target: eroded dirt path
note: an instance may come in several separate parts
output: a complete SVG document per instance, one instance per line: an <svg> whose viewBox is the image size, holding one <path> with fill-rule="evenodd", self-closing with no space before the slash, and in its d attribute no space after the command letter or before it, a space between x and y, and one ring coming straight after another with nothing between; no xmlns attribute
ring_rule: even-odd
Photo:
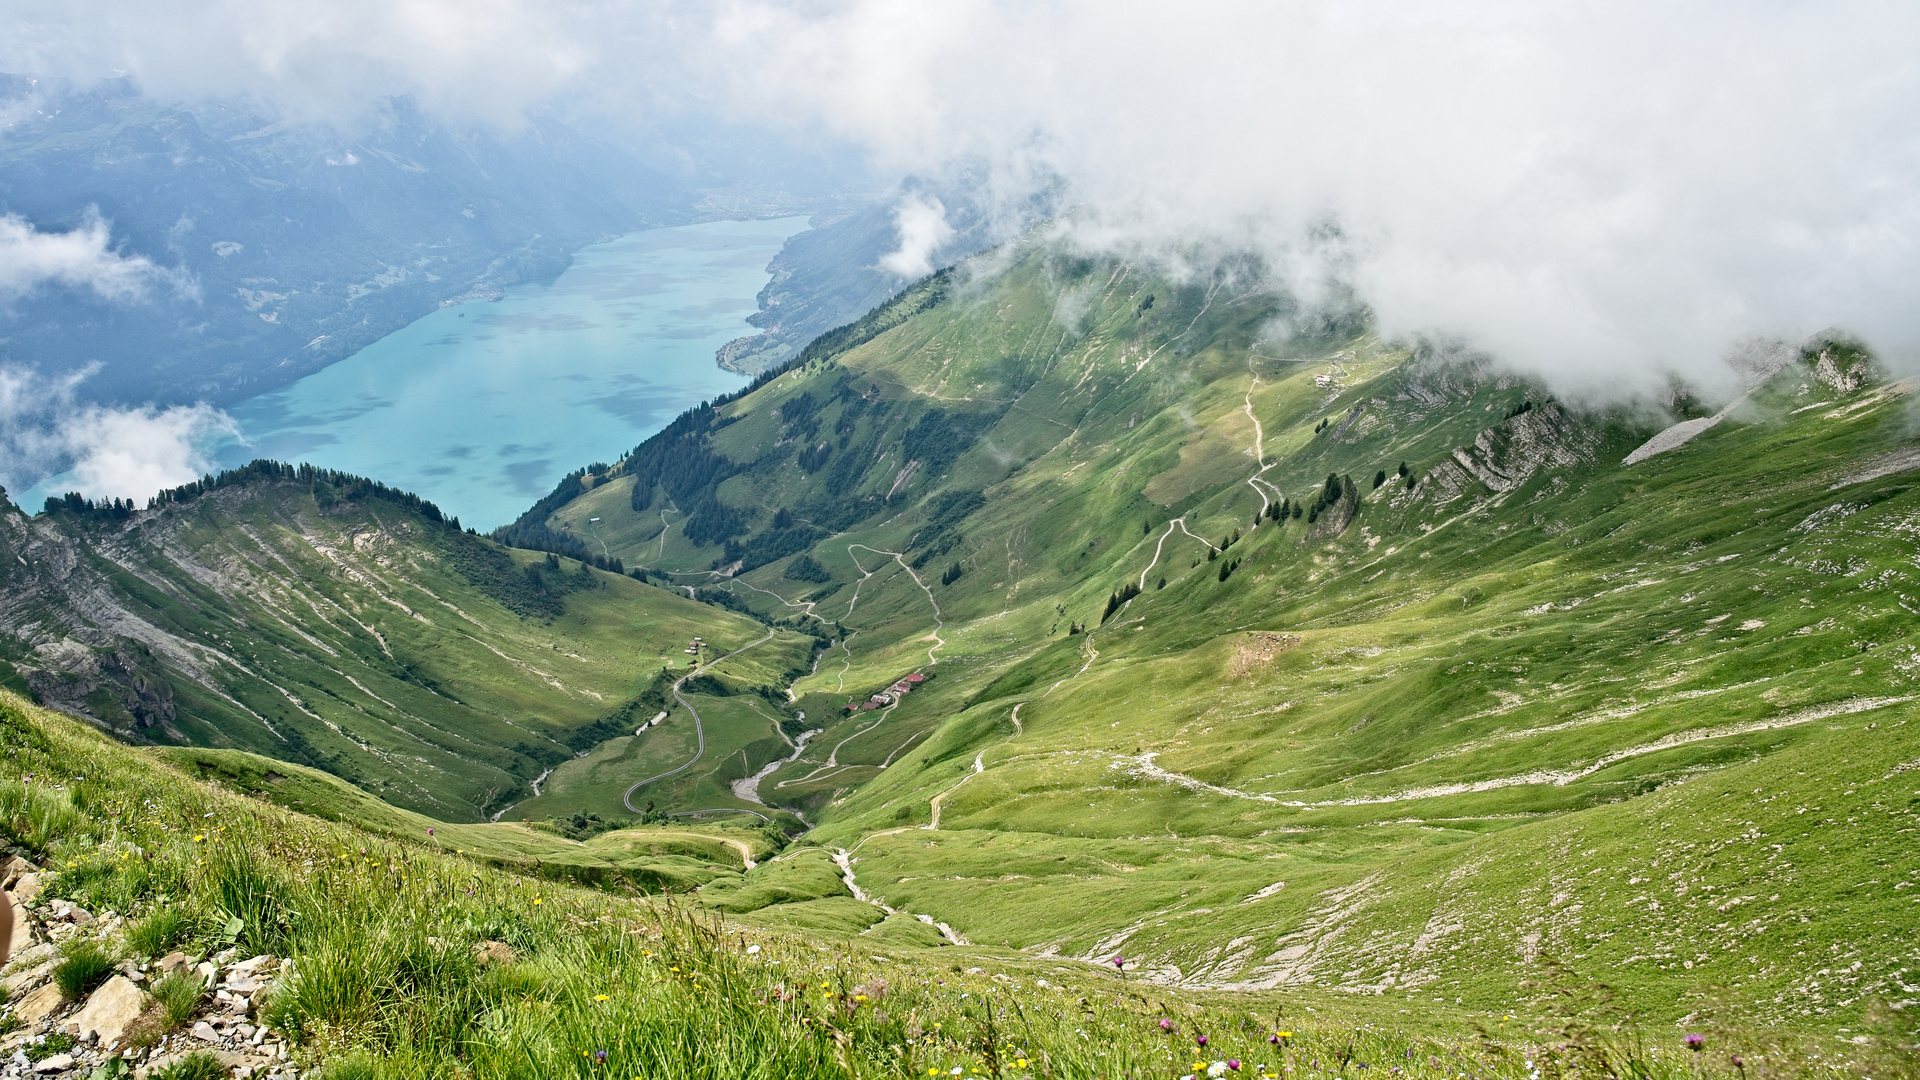
<svg viewBox="0 0 1920 1080"><path fill-rule="evenodd" d="M843 882L857 900L872 905L888 915L907 914L921 922L934 927L952 944L966 946L972 943L947 924L934 920L931 916L899 911L867 893L857 884L849 852L844 849L836 849L831 856L836 866L840 869Z"/></svg>
<svg viewBox="0 0 1920 1080"><path fill-rule="evenodd" d="M632 795L642 787L683 772L697 763L704 754L705 747L703 726L697 710L680 692L681 686L689 679L732 657L771 640L776 631L769 627L764 636L756 640L693 669L672 684L671 691L674 698L687 709L695 724L697 743L696 752L688 761L674 768L630 785L623 795L623 804L629 812L641 813L631 802ZM688 816L693 814L717 812L716 810L684 811L670 816ZM746 813L753 812L732 808L724 808Z"/></svg>

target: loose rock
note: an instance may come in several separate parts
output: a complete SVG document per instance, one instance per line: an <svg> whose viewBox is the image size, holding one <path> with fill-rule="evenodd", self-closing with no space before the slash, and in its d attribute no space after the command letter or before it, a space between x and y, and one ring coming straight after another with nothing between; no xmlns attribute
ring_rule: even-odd
<svg viewBox="0 0 1920 1080"><path fill-rule="evenodd" d="M123 976L116 976L97 989L89 998L86 1005L73 1021L81 1038L95 1036L103 1047L111 1049L125 1042L128 1034L148 1011L158 1005L150 995Z"/></svg>
<svg viewBox="0 0 1920 1080"><path fill-rule="evenodd" d="M13 1015L16 1023L23 1026L30 1026L38 1023L54 1012L61 1004L63 999L59 987L51 982L25 994L14 1006Z"/></svg>
<svg viewBox="0 0 1920 1080"><path fill-rule="evenodd" d="M5 979L5 991L8 998L16 997L44 983L51 975L54 965L53 960L47 960L34 966L19 971Z"/></svg>
<svg viewBox="0 0 1920 1080"><path fill-rule="evenodd" d="M474 948L474 959L477 965L484 967L491 963L513 963L518 957L511 947L503 942L489 940L478 943Z"/></svg>

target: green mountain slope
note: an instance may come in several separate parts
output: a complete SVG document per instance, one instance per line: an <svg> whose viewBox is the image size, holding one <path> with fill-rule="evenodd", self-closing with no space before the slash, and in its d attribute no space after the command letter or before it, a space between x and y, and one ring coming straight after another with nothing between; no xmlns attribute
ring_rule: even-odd
<svg viewBox="0 0 1920 1080"><path fill-rule="evenodd" d="M652 1077L995 1076L1357 1075L1367 1071L1417 1078L1630 1075L1656 1080L1744 1076L1911 1076L1912 1035L1886 1025L1860 1040L1707 1021L1696 1025L1704 1052L1688 1052L1677 1030L1571 1019L1564 1004L1493 1014L1420 1001L1383 1011L1371 1000L1311 989L1211 994L1144 986L1128 975L990 949L923 949L883 926L863 936L831 938L720 920L684 902L634 899L506 872L407 836L388 837L292 812L227 789L246 768L234 752L213 752L228 781L204 784L193 754L132 749L0 691L0 823L26 902L20 934L36 944L7 974L15 999L7 1040L42 1074L244 1075L283 1071L330 1076ZM103 999L145 1001L126 979L105 982L114 963L142 977L182 1013L155 1008L113 1048L64 1033ZM187 994L158 976L157 958L172 950L207 959L229 997ZM804 852L732 897L805 885ZM1593 1001L1593 988L1554 982L1577 1008ZM246 1028L229 999L245 993Z"/></svg>
<svg viewBox="0 0 1920 1080"><path fill-rule="evenodd" d="M584 564L500 547L441 521L430 505L351 479L259 465L142 513L75 509L29 519L10 507L0 517L0 642L19 677L44 701L94 719L127 739L242 749L327 770L401 807L457 822L497 814L533 794L528 784L603 741L680 707L669 692L668 666L685 667L684 645L698 635L726 651L768 638L730 663L726 674L748 686L783 683L786 672L804 670L813 641L791 633L771 638L753 621Z"/></svg>
<svg viewBox="0 0 1920 1080"><path fill-rule="evenodd" d="M266 464L139 512L93 507L6 520L0 619L18 678L43 700L132 737L232 748L196 768L250 793L397 834L490 815L567 820L573 836L645 818L572 847L516 825L463 825L455 850L680 888L738 922L1064 969L1118 964L1132 984L1258 996L1309 989L1370 998L1374 1019L1425 1009L1521 1015L1556 994L1662 1025L1776 1026L1796 1039L1847 1038L1906 1014L1920 960L1915 615L1920 465L1907 394L1859 346L1829 335L1782 353L1736 404L1710 417L1688 396L1601 409L1566 403L1467 354L1377 338L1362 314L1312 317L1246 265L1176 280L1143 266L1073 259L1033 242L925 280L738 395L694 409L612 466L575 475L500 537L562 554L509 549L459 531L417 500L353 479ZM271 780L239 750L312 764L413 813L390 821L339 787ZM686 823L714 813L780 826L785 835Z"/></svg>
<svg viewBox="0 0 1920 1080"><path fill-rule="evenodd" d="M1691 443L1627 465L1626 458L1689 406L1580 410L1470 358L1379 340L1353 325L1309 321L1249 272L1176 283L1124 264L1074 262L1035 244L1001 254L989 272L931 278L746 395L691 414L611 468L545 500L520 529L591 538L663 581L707 590L835 639L797 693L826 729L758 789L817 823L808 841L844 852L854 880L877 903L948 925L952 938L1098 962L1121 952L1156 981L1219 986L1333 985L1364 993L1506 1005L1549 963L1631 987L1636 1007L1674 1018L1722 1008L1785 1023L1861 1017L1871 1001L1899 1001L1915 963L1911 791L1899 766L1914 760L1913 546L1915 453L1904 393L1844 339L1818 339ZM912 671L933 677L891 705L845 712Z"/></svg>

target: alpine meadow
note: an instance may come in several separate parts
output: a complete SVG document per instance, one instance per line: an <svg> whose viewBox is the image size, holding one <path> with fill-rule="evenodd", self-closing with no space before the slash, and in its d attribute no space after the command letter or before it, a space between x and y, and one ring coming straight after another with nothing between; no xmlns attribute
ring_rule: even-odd
<svg viewBox="0 0 1920 1080"><path fill-rule="evenodd" d="M1077 0L622 0L0 3L0 1080L1920 1080L1920 7L1867 0L1570 4Z"/></svg>
<svg viewBox="0 0 1920 1080"><path fill-rule="evenodd" d="M1896 1075L1909 1068L1916 909L1913 584L1920 519L1908 388L1847 336L1825 334L1773 355L1734 404L1710 412L1681 389L1664 401L1584 408L1467 353L1378 336L1363 310L1311 318L1247 262L1185 280L1031 239L924 280L729 398L702 404L615 462L579 471L494 539L463 530L427 502L355 477L265 462L164 493L147 509L75 498L6 521L8 835L44 883L26 918L57 943L13 967L88 948L150 974L161 954L273 957L280 971L251 1007L272 1042L146 1030L147 1069L181 1076L197 1046L235 1066L344 1075L1176 1075L1206 1068L1321 1077L1366 1068L1436 1076Z"/></svg>

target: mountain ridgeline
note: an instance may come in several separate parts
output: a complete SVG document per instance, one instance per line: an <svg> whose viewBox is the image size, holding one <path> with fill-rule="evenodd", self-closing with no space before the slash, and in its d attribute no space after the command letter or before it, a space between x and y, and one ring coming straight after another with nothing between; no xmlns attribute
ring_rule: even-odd
<svg viewBox="0 0 1920 1080"><path fill-rule="evenodd" d="M1112 965L1147 983L1251 992L1328 988L1402 1007L1522 1012L1560 989L1628 1003L1639 1019L1814 1031L1891 1020L1915 964L1914 717L1920 468L1906 394L1857 342L1822 334L1757 373L1741 411L1707 414L1686 397L1580 410L1472 355L1377 336L1361 312L1309 313L1247 262L1183 278L1026 240L918 283L735 394L693 408L620 459L583 468L492 539L377 489L273 464L150 508L62 508L3 520L13 560L0 619L19 686L129 738L218 746L309 763L420 814L555 821L570 838L607 826L726 816L769 823L785 855L705 881L700 901L739 920L1037 961Z"/></svg>

